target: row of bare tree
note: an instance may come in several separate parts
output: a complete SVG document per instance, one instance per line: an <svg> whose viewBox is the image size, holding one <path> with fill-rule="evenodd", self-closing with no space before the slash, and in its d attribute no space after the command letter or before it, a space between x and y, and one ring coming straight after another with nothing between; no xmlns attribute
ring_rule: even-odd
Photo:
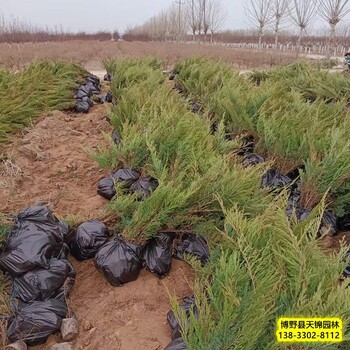
<svg viewBox="0 0 350 350"><path fill-rule="evenodd" d="M143 37L156 40L181 40L190 32L194 41L197 36L204 37L204 41L210 36L211 42L214 35L221 29L224 24L226 16L221 0L176 0L171 7L150 19L143 24L128 29L124 36L125 38L132 37Z"/></svg>
<svg viewBox="0 0 350 350"><path fill-rule="evenodd" d="M80 40L94 40L105 41L113 39L117 41L120 37L119 32L100 31L92 33L80 32L71 32L67 31L61 26L56 26L52 28L47 27L43 28L33 25L28 21L14 17L7 18L0 11L0 43L11 43L34 42L59 41Z"/></svg>
<svg viewBox="0 0 350 350"><path fill-rule="evenodd" d="M259 38L259 45L261 45L262 39L266 28L271 24L273 25L275 38L275 45L278 46L280 32L282 24L287 21L298 29L298 41L297 46L300 47L303 39L309 28L318 15L329 25L329 43L330 47L335 45L336 29L338 25L350 11L350 0L249 0L246 4L245 9L249 20L252 25L258 28Z"/></svg>
<svg viewBox="0 0 350 350"><path fill-rule="evenodd" d="M277 47L282 30L288 30L297 29L298 33L297 46L301 47L303 39L317 17L321 17L329 26L328 43L330 47L335 46L336 30L339 24L350 11L350 0L242 0L249 24L257 31L259 47L268 28L273 30L275 47ZM174 4L168 9L150 19L144 23L126 31L125 38L140 38L152 40L180 40L191 34L193 42L197 37L206 40L209 35L211 41L222 28L225 21L226 13L221 0L175 0Z"/></svg>

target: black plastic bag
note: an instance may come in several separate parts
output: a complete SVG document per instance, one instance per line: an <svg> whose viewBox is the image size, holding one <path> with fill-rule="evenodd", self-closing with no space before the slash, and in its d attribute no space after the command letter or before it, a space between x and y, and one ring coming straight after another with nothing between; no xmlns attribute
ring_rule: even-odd
<svg viewBox="0 0 350 350"><path fill-rule="evenodd" d="M112 137L112 141L117 145L120 145L121 143L121 139L119 135L115 132L113 132L111 136Z"/></svg>
<svg viewBox="0 0 350 350"><path fill-rule="evenodd" d="M107 73L108 74L104 75L104 81L111 81L112 79L112 78L111 74Z"/></svg>
<svg viewBox="0 0 350 350"><path fill-rule="evenodd" d="M171 82L172 81L175 79L176 75L176 73L172 72L170 72L168 76L168 78Z"/></svg>
<svg viewBox="0 0 350 350"><path fill-rule="evenodd" d="M78 95L86 94L86 96L91 97L93 95L93 91L94 89L92 85L88 85L86 84L78 87L76 94L76 95L80 94Z"/></svg>
<svg viewBox="0 0 350 350"><path fill-rule="evenodd" d="M100 85L100 78L95 75L92 74L86 77L86 82L90 82L97 87L101 86Z"/></svg>
<svg viewBox="0 0 350 350"><path fill-rule="evenodd" d="M212 135L214 135L217 131L218 133L219 123L217 122L218 121L214 122L211 126L210 130Z"/></svg>
<svg viewBox="0 0 350 350"><path fill-rule="evenodd" d="M92 99L86 96L87 97L83 97L81 100L84 102L87 102L91 108L94 104Z"/></svg>
<svg viewBox="0 0 350 350"><path fill-rule="evenodd" d="M191 314L192 311L194 317L198 320L199 314L198 309L195 303L195 301L194 297L187 297L183 298L184 303L180 307L182 312L186 315L187 321L189 325ZM175 316L174 312L171 309L167 314L167 321L171 328L172 335L172 339L176 339L182 336L183 331Z"/></svg>
<svg viewBox="0 0 350 350"><path fill-rule="evenodd" d="M113 97L111 93L112 92L107 92L107 94L103 95L101 95L100 99L100 103L102 104L107 102L108 103L112 103L113 99Z"/></svg>
<svg viewBox="0 0 350 350"><path fill-rule="evenodd" d="M185 254L189 254L195 256L201 261L201 265L203 266L206 264L210 257L209 249L207 243L206 239L202 236L197 236L193 234L183 234L182 238L175 248L174 258L181 260L185 260Z"/></svg>
<svg viewBox="0 0 350 350"><path fill-rule="evenodd" d="M144 197L149 197L153 191L157 188L159 184L158 181L150 176L148 176L144 178L141 178L137 181L132 184L130 188L131 191L138 194L140 199Z"/></svg>
<svg viewBox="0 0 350 350"><path fill-rule="evenodd" d="M110 200L116 195L115 184L117 182L123 182L123 188L130 188L131 185L139 179L140 175L137 171L133 169L126 168L124 169L120 169L108 177L100 180L97 192L98 194L107 199Z"/></svg>
<svg viewBox="0 0 350 350"><path fill-rule="evenodd" d="M11 343L22 339L27 345L32 346L45 343L48 337L55 332L59 331L63 318L65 318L68 312L68 309L65 301L55 299L51 299L43 302L38 301L28 304L21 304L16 311L14 316L12 316L8 322L7 329L7 336Z"/></svg>
<svg viewBox="0 0 350 350"><path fill-rule="evenodd" d="M325 210L321 222L320 233L321 235L326 233L327 234L331 236L334 236L337 232L337 218L333 212L329 210Z"/></svg>
<svg viewBox="0 0 350 350"><path fill-rule="evenodd" d="M124 242L121 238L116 238L116 240L107 243L99 249L95 257L94 262L96 267L106 278L111 285L119 287L128 282L136 280L142 267L142 264L140 259L141 247L135 244Z"/></svg>
<svg viewBox="0 0 350 350"><path fill-rule="evenodd" d="M278 171L273 169L268 169L264 174L262 178L262 186L265 187L278 188L282 188L291 185L292 181L288 176L282 174Z"/></svg>
<svg viewBox="0 0 350 350"><path fill-rule="evenodd" d="M28 208L18 214L14 221L14 225L12 230L8 236L5 248L0 257L0 268L8 272L13 276L17 276L33 269L37 267L48 268L50 259L61 255L64 248L64 241L68 240L70 232L67 224L59 221L47 207L37 205Z"/></svg>
<svg viewBox="0 0 350 350"><path fill-rule="evenodd" d="M243 156L245 156L254 152L254 138L252 135L248 135L241 137L231 137L234 135L227 135L227 139L230 140L236 139L240 140L244 144L240 149L238 153L238 155Z"/></svg>
<svg viewBox="0 0 350 350"><path fill-rule="evenodd" d="M109 90L106 95L106 102L111 103L112 103L113 99L113 96L111 92Z"/></svg>
<svg viewBox="0 0 350 350"><path fill-rule="evenodd" d="M190 105L190 110L194 113L198 114L202 114L202 108L197 102L193 101L191 101L189 107Z"/></svg>
<svg viewBox="0 0 350 350"><path fill-rule="evenodd" d="M304 208L301 204L300 200L301 196L300 193L299 188L293 188L291 192L290 196L288 200L288 204L286 210L287 217L290 219L294 213L298 221L302 221L306 219L310 215L311 211L307 209Z"/></svg>
<svg viewBox="0 0 350 350"><path fill-rule="evenodd" d="M71 235L69 226L66 222L58 220L53 214L51 210L47 206L41 205L34 205L29 207L18 213L14 221L14 230L18 230L29 225L33 225L37 228L41 230L54 236L57 241L61 241L68 242Z"/></svg>
<svg viewBox="0 0 350 350"><path fill-rule="evenodd" d="M97 94L101 91L100 90L99 86L96 85L91 82L87 82L85 83L87 84L80 86L78 90L85 91L90 98L93 94Z"/></svg>
<svg viewBox="0 0 350 350"><path fill-rule="evenodd" d="M76 112L81 113L88 113L90 109L90 106L88 102L81 99L80 99L76 101L76 103L75 108Z"/></svg>
<svg viewBox="0 0 350 350"><path fill-rule="evenodd" d="M78 260L82 261L88 259L93 258L99 249L107 242L109 233L108 229L105 224L99 221L95 220L90 220L80 225L77 229L76 234L72 242L71 247L71 252L74 257Z"/></svg>
<svg viewBox="0 0 350 350"><path fill-rule="evenodd" d="M13 280L11 298L15 298L27 303L34 301L44 301L53 298L55 298L61 293L65 283L68 278L75 279L76 273L74 268L68 260L51 259L49 269L43 269L41 268L32 270L21 276L17 277ZM68 296L71 290L67 288L66 295ZM71 289L72 281L68 285Z"/></svg>
<svg viewBox="0 0 350 350"><path fill-rule="evenodd" d="M244 167L253 166L263 163L265 160L264 158L256 154L252 153L250 153L245 156L242 162L242 164Z"/></svg>
<svg viewBox="0 0 350 350"><path fill-rule="evenodd" d="M87 93L85 91L79 90L78 90L74 96L75 99L81 99L85 97L88 97Z"/></svg>
<svg viewBox="0 0 350 350"><path fill-rule="evenodd" d="M145 247L143 251L143 261L146 267L150 272L159 277L164 277L169 272L171 268L172 252L172 244L175 237L173 233L168 234L166 233L159 233L157 236L149 240Z"/></svg>
<svg viewBox="0 0 350 350"><path fill-rule="evenodd" d="M174 339L165 349L166 350L187 350L187 347L182 338L176 338L178 339Z"/></svg>
<svg viewBox="0 0 350 350"><path fill-rule="evenodd" d="M337 219L337 226L338 230L343 231L350 231L350 214L347 214L342 217Z"/></svg>
<svg viewBox="0 0 350 350"><path fill-rule="evenodd" d="M17 276L38 267L48 268L51 257L57 257L60 253L64 243L57 243L55 239L51 235L39 230L33 226L24 228L17 232L15 237L12 233L13 240L17 243L11 242L11 236L9 243L0 258L0 267L12 275Z"/></svg>

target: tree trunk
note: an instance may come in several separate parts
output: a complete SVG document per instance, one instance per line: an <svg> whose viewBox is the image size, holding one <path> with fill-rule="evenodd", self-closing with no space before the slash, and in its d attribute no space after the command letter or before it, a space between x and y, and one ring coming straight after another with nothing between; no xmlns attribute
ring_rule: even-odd
<svg viewBox="0 0 350 350"><path fill-rule="evenodd" d="M259 29L259 42L258 47L259 45L259 50L261 50L262 41L263 33L263 29L261 26Z"/></svg>
<svg viewBox="0 0 350 350"><path fill-rule="evenodd" d="M210 42L213 43L213 34L214 34L211 30L211 35Z"/></svg>
<svg viewBox="0 0 350 350"><path fill-rule="evenodd" d="M279 34L280 19L277 15L276 17L275 30L274 29L275 33L275 48L277 49L278 46Z"/></svg>
<svg viewBox="0 0 350 350"><path fill-rule="evenodd" d="M297 47L297 57L299 57L300 49L301 49L302 41L304 33L304 28L300 28L299 37L298 36Z"/></svg>
<svg viewBox="0 0 350 350"><path fill-rule="evenodd" d="M330 24L330 30L329 43L329 47L327 51L326 58L329 59L331 58L331 54L335 49L335 36L336 24L332 24L334 23Z"/></svg>

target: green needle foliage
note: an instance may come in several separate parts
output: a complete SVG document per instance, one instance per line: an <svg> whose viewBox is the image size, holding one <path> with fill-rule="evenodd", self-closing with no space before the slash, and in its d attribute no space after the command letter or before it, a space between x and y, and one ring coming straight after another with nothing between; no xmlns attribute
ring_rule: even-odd
<svg viewBox="0 0 350 350"><path fill-rule="evenodd" d="M337 254L325 255L316 237L325 205L325 195L321 196L319 203L307 220L297 224L296 219L288 220L285 213L287 194L283 193L274 199L260 188L261 175L267 166L242 168L235 155L240 141L225 141L225 132L244 133L254 132L266 154L300 164L296 154L304 156L301 160L305 165L304 183L318 176L315 185L325 193L331 183L334 195L346 182L342 177L346 170L347 143L339 128L346 119L340 111L337 120L331 120L326 111L330 110L324 100L315 102L316 109L297 91L281 92L269 86L263 87L266 82L257 87L235 73L231 82L237 102L233 107L244 111L241 125L238 114L217 113L213 106L229 109L230 101L225 105L214 100L219 97L224 101L231 94L224 91L222 79L230 78L229 70L217 64L218 77L205 75L207 81L202 80L201 71L211 62L191 60L183 65L185 74L195 75L185 89L188 98L201 103L210 111L202 116L189 112L187 105L164 79L155 60L110 61L108 67L113 76L112 88L118 98L110 113L111 121L123 142L119 147L111 142L107 149L103 148L93 155L102 167L111 170L122 167L135 167L144 175L151 175L159 180L159 186L149 198L140 202L117 186L117 198L111 202L110 208L120 220L119 224L123 237L142 242L153 236L160 230L190 229L206 235L211 249L211 260L203 269L194 263L197 275L194 291L199 312L198 320L192 313L190 323L184 318L176 301L172 305L184 331L183 336L189 350L241 350L318 349L339 350L338 345L321 343L284 346L275 342L275 326L278 317L341 317L347 330L350 319L350 296L349 281L340 281L341 274L348 262L344 261L345 247ZM283 138L293 135L277 120L289 106L291 112L287 115L293 119L293 111L299 111L291 126L297 134L289 144ZM218 134L212 135L210 131L212 112L220 123ZM301 126L303 111L307 115L317 110L315 120L307 119L308 127ZM268 133L268 126L276 130L282 129L281 136ZM280 115L274 115L273 100L280 108ZM349 346L349 332L346 330L344 347ZM326 166L337 167L337 171L326 173ZM200 68L191 69L191 65L199 63ZM317 139L310 145L311 136L316 135ZM279 97L279 93L287 97L287 102ZM340 147L344 149L343 153L334 152Z"/></svg>
<svg viewBox="0 0 350 350"><path fill-rule="evenodd" d="M15 73L8 71L0 71L0 142L7 142L10 134L19 130L28 125L43 112L51 111L56 109L61 110L69 108L74 105L74 90L79 82L82 82L83 78L87 73L80 65L61 61L56 62L42 61L32 62L26 69Z"/></svg>
<svg viewBox="0 0 350 350"><path fill-rule="evenodd" d="M303 173L302 203L309 208L313 208L327 191L331 203L337 214L341 215L350 210L349 174L350 164L347 160L350 156L350 152L347 134L349 122L349 102L350 80L346 75L329 73L318 66L302 62L268 71L254 72L247 79L224 64L202 59L192 59L179 62L175 69L179 73L176 83L184 92L190 98L200 103L204 110L213 114L223 122L226 132L236 134L247 133L255 137L256 151L274 162L276 167L286 173L300 166L306 167Z"/></svg>
<svg viewBox="0 0 350 350"><path fill-rule="evenodd" d="M260 188L260 179L263 171L262 167L243 169L227 151L237 149L237 142L228 142L222 137L211 135L209 124L205 123L201 117L189 111L178 93L174 91L170 85L164 82L165 78L153 60L127 60L110 64L109 68L115 66L118 72L112 71L113 76L112 89L117 91L118 100L110 115L111 121L122 140L121 146L110 145L109 149L101 149L94 156L101 165L111 170L123 167L132 167L140 170L142 174L154 176L159 182L159 186L150 197L140 202L119 190L116 200L112 201L111 206L120 218L120 227L123 231L123 235L131 239L142 241L155 235L162 229L172 230L181 227L193 229L200 228L206 232L222 224L222 210L217 198L221 197L227 207L238 205L248 216L261 211L267 204L266 196Z"/></svg>
<svg viewBox="0 0 350 350"><path fill-rule="evenodd" d="M276 320L280 317L309 317L341 317L344 321L345 330L350 321L350 298L349 281L340 282L339 278L346 264L342 262L344 250L336 255L325 255L319 246L319 242L315 238L320 222L318 213L322 212L322 206L305 222L297 224L287 219L285 213L286 198L278 198L262 214L252 218L246 218L241 211L236 208L225 211L225 229L217 234L218 241L210 262L200 273L196 284L195 293L199 308L199 319L192 318L189 325L174 301L174 308L184 330L185 338L189 350L258 349L278 350L292 348L275 342ZM293 345L292 349L339 349L338 344L315 343L301 346ZM349 334L347 330L345 339L349 342Z"/></svg>

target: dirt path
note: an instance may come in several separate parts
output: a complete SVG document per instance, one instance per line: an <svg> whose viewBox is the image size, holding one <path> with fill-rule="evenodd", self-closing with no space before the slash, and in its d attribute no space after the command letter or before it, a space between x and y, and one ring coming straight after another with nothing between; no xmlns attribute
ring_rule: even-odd
<svg viewBox="0 0 350 350"><path fill-rule="evenodd" d="M65 113L57 111L48 116L43 116L37 124L16 137L11 144L6 147L5 152L7 158L0 172L0 213L15 213L38 201L48 202L58 217L73 215L83 220L103 217L106 200L96 194L97 182L104 174L86 152L106 143L101 132L111 133L112 130L105 117L107 107L103 105L95 105L88 114ZM189 283L193 280L191 268L187 264L174 260L172 270L169 276L162 281L143 269L138 280L120 288L112 287L96 269L91 260L83 263L73 261L77 271L76 283L68 302L73 312L77 315L79 323L79 336L74 342L74 350L132 350L136 349L149 350L163 349L170 341L170 330L166 322L166 314L170 307L168 291L180 299L190 293ZM57 334L51 337L47 343L33 349L42 350L50 349L53 344L62 341Z"/></svg>
<svg viewBox="0 0 350 350"><path fill-rule="evenodd" d="M69 300L69 305L78 317L79 323L79 335L75 342L74 350L163 350L170 341L170 328L166 322L166 315L170 308L168 292L179 297L189 295L190 289L188 284L192 279L192 272L190 267L182 262L173 260L171 273L161 281L146 270L142 270L138 279L121 287L113 287L98 273L91 260L83 263L75 262L74 264L77 270L77 277L75 286ZM60 339L58 335L49 338L48 342L44 346L33 347L33 350L47 350Z"/></svg>
<svg viewBox="0 0 350 350"><path fill-rule="evenodd" d="M21 137L17 137L11 145L6 149L7 159L0 175L0 192L2 200L0 204L0 212L7 213L16 212L38 201L43 201L50 204L58 216L67 215L78 215L85 219L100 217L105 201L96 194L96 183L103 175L96 164L87 153L87 150L92 150L105 142L100 132L110 132L111 128L105 118L105 106L95 106L89 114L68 114L57 111L44 118L32 128L27 128L27 133Z"/></svg>

